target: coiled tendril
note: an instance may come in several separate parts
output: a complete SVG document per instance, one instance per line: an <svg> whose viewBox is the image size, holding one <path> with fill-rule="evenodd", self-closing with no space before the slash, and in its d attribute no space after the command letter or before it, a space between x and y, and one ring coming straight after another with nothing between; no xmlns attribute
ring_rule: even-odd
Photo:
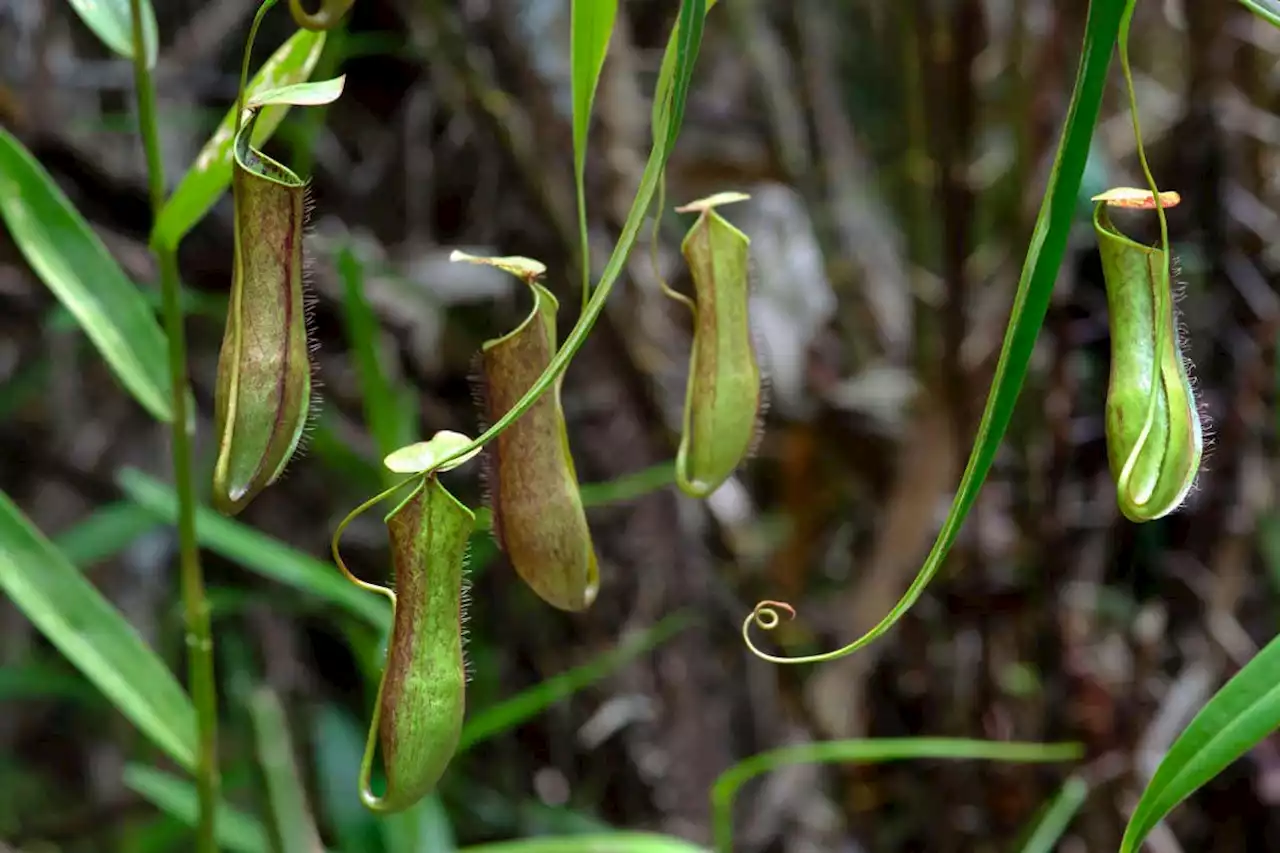
<svg viewBox="0 0 1280 853"><path fill-rule="evenodd" d="M784 658L772 655L760 649L751 638L750 631L753 624L764 631L773 631L783 622L779 611L785 612L787 621L793 620L797 613L793 606L785 602L773 600L764 600L757 603L753 609L744 620L741 631L744 642L752 653L765 660L777 663L787 663L794 662L793 658Z"/></svg>

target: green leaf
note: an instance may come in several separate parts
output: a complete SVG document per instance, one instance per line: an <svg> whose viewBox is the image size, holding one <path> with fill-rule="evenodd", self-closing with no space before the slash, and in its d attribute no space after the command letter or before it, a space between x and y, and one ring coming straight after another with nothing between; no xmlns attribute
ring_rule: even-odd
<svg viewBox="0 0 1280 853"><path fill-rule="evenodd" d="M69 0L71 6L82 20L109 49L122 56L130 59L134 58L134 46L130 0ZM155 67L157 53L157 26L154 10L149 0L140 0L147 68Z"/></svg>
<svg viewBox="0 0 1280 853"><path fill-rule="evenodd" d="M1034 763L1071 761L1083 755L1082 745L1075 743L1052 744L923 737L846 740L812 743L776 749L754 755L736 764L720 775L713 786L711 798L717 852L728 853L732 850L732 806L736 794L745 783L762 774L790 765L827 763L879 763L915 759L975 759L1001 762Z"/></svg>
<svg viewBox="0 0 1280 853"><path fill-rule="evenodd" d="M1021 853L1053 853L1056 849L1059 841L1084 803L1089 792L1089 785L1081 776L1071 776L1065 782L1058 793L1041 815L1034 828L1021 849Z"/></svg>
<svg viewBox="0 0 1280 853"><path fill-rule="evenodd" d="M53 542L60 552L74 565L83 568L114 557L142 536L156 529L160 524L152 513L131 502L123 501L102 506L73 526L54 537Z"/></svg>
<svg viewBox="0 0 1280 853"><path fill-rule="evenodd" d="M1280 2L1276 0L1240 0L1241 4L1256 15L1280 28Z"/></svg>
<svg viewBox="0 0 1280 853"><path fill-rule="evenodd" d="M197 792L190 782L159 770L142 765L130 764L123 769L123 781L125 786L166 814L192 829L197 826L199 809ZM218 806L215 818L215 834L218 848L233 853L273 853L265 830L255 817L221 802Z"/></svg>
<svg viewBox="0 0 1280 853"><path fill-rule="evenodd" d="M43 168L13 136L0 127L0 215L32 269L70 311L121 382L152 415L165 422L171 421L166 338L144 296L129 280L104 245Z"/></svg>
<svg viewBox="0 0 1280 853"><path fill-rule="evenodd" d="M43 634L79 670L104 693L117 709L180 765L191 770L196 764L196 728L194 707L171 672L120 613L56 549L4 494L0 491L0 587Z"/></svg>
<svg viewBox="0 0 1280 853"><path fill-rule="evenodd" d="M618 5L617 0L571 0L571 72L574 166L579 226L584 301L588 298L590 287L590 253L585 194L585 168L587 145L594 98L612 34Z"/></svg>
<svg viewBox="0 0 1280 853"><path fill-rule="evenodd" d="M335 604L381 631L389 630L391 622L389 608L385 603L372 598L347 582L333 565L318 560L248 526L224 517L208 507L197 507L197 536L204 547L264 577L290 586ZM170 524L177 523L177 497L170 488L134 469L122 469L117 478L119 486L130 499Z"/></svg>
<svg viewBox="0 0 1280 853"><path fill-rule="evenodd" d="M418 438L416 401L408 391L394 383L384 364L380 344L383 333L378 319L365 294L365 269L360 259L350 245L344 245L337 254L335 261L338 273L343 285L343 313L348 341L359 384L365 424L372 436L381 456L391 455L394 450L412 442Z"/></svg>
<svg viewBox="0 0 1280 853"><path fill-rule="evenodd" d="M1121 853L1134 853L1153 828L1181 802L1251 748L1280 727L1280 636L1270 642L1212 697L1173 744L1144 790L1132 814L1121 845Z"/></svg>
<svg viewBox="0 0 1280 853"><path fill-rule="evenodd" d="M380 853L379 833L389 819L377 816L362 805L360 798L359 773L365 741L365 732L349 712L335 704L325 702L311 716L309 731L318 810L325 818L337 848L345 853ZM420 805L401 814L413 814ZM386 847L388 853L400 848Z"/></svg>
<svg viewBox="0 0 1280 853"><path fill-rule="evenodd" d="M460 433L443 430L438 432L429 441L419 442L401 448L389 454L383 462L390 471L401 474L420 474L437 468L438 461L447 457L456 450L469 444L471 439ZM437 469L442 472L454 469L480 453L478 449L452 460Z"/></svg>
<svg viewBox="0 0 1280 853"><path fill-rule="evenodd" d="M618 831L591 835L533 838L476 845L462 848L460 853L707 853L706 849L678 838L651 833Z"/></svg>
<svg viewBox="0 0 1280 853"><path fill-rule="evenodd" d="M584 168L587 141L594 98L612 34L618 6L617 0L573 0L571 11L571 66L574 160L580 187Z"/></svg>
<svg viewBox="0 0 1280 853"><path fill-rule="evenodd" d="M267 806L278 850L282 853L318 853L323 847L309 808L301 777L293 753L293 742L283 707L275 693L264 687L254 690L250 697L249 708L253 725L259 761L266 784Z"/></svg>
<svg viewBox="0 0 1280 853"><path fill-rule="evenodd" d="M687 74L691 69L701 37L704 17L716 4L717 0L707 0L702 4L701 15L694 15L695 3L682 2L679 21L683 23L693 15L693 26L678 26L668 43L665 50L653 101L651 117L651 129L655 146L661 144L668 148L672 147L679 130L691 75ZM690 56L691 46L695 55Z"/></svg>
<svg viewBox="0 0 1280 853"><path fill-rule="evenodd" d="M752 622L766 629L779 623L778 612L763 601L743 624L744 639L758 656L777 663L809 663L834 659L862 649L892 628L917 600L942 567L994 461L1012 416L1050 300L1074 218L1078 193L1125 7L1125 0L1092 0L1089 7L1082 57L1059 146L1022 269L1000 355L974 445L949 512L925 562L903 596L877 625L848 645L828 653L790 658L765 654L748 635Z"/></svg>
<svg viewBox="0 0 1280 853"><path fill-rule="evenodd" d="M662 644L690 626L691 622L686 614L676 613L662 620L635 637L589 662L542 681L511 698L471 715L464 725L458 747L458 753L505 732L536 716L547 708L611 674L629 662Z"/></svg>
<svg viewBox="0 0 1280 853"><path fill-rule="evenodd" d="M232 173L233 139L236 120L234 104L203 148L157 217L152 236L153 243L175 249L183 237L206 215L229 185ZM305 81L319 60L325 41L325 33L300 30L287 40L267 61L249 83L247 97L252 98L255 94ZM286 103L262 108L251 142L254 147L262 147L291 108Z"/></svg>
<svg viewBox="0 0 1280 853"><path fill-rule="evenodd" d="M246 101L247 108L253 109L271 105L314 106L329 104L337 100L343 92L345 81L345 74L338 77L322 81L294 84L260 91L250 94Z"/></svg>
<svg viewBox="0 0 1280 853"><path fill-rule="evenodd" d="M665 461L636 472L622 475L611 481L583 484L580 489L584 506L592 507L624 502L649 494L675 482L675 468L673 462Z"/></svg>

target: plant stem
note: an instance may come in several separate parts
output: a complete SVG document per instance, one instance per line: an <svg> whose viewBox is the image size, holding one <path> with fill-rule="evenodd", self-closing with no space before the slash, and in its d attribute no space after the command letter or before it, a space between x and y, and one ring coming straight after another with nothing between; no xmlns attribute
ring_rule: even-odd
<svg viewBox="0 0 1280 853"><path fill-rule="evenodd" d="M200 561L195 524L196 499L191 450L192 419L188 410L188 385L186 369L186 347L176 249L158 242L153 248L157 256L161 279L164 323L167 333L173 420L171 426L172 460L177 495L181 585L185 618L189 686L196 710L199 746L196 773L200 813L196 850L200 853L218 853L213 831L219 784L217 758L217 714L211 626ZM140 132L146 156L149 193L153 218L159 214L165 199L164 174L157 127L155 90L144 45L140 0L130 0L134 45L134 65Z"/></svg>

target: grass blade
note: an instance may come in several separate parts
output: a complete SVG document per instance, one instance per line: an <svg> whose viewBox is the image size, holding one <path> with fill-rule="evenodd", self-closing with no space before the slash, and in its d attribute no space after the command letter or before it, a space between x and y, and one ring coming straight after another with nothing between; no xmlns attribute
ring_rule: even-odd
<svg viewBox="0 0 1280 853"><path fill-rule="evenodd" d="M642 832L613 832L593 835L548 837L517 840L483 844L462 848L460 853L708 853L704 848L674 837Z"/></svg>
<svg viewBox="0 0 1280 853"><path fill-rule="evenodd" d="M126 58L133 59L134 53L130 0L69 0L70 4L79 17L109 49ZM142 0L140 5L142 18L147 68L155 67L158 46L157 25L154 10L149 0Z"/></svg>
<svg viewBox="0 0 1280 853"><path fill-rule="evenodd" d="M175 248L184 236L206 215L229 185L231 179L235 110L234 105L226 114L156 218L152 239L155 244ZM299 30L271 56L249 83L246 94L251 99L255 94L306 81L320 58L325 40L325 33ZM287 103L263 107L250 144L259 148L267 141L291 108Z"/></svg>
<svg viewBox="0 0 1280 853"><path fill-rule="evenodd" d="M1055 797L1043 812L1027 840L1021 849L1021 853L1052 853L1086 799L1089 792L1089 785L1081 776L1070 776Z"/></svg>
<svg viewBox="0 0 1280 853"><path fill-rule="evenodd" d="M365 268L351 246L343 246L337 254L336 267L343 286L343 310L347 336L357 374L366 425L374 439L380 457L385 457L397 449L417 441L416 408L412 397L395 386L382 362L380 343L382 333L378 319L365 294ZM386 486L395 481L388 477Z"/></svg>
<svg viewBox="0 0 1280 853"><path fill-rule="evenodd" d="M127 390L154 416L165 423L171 421L166 337L142 293L124 273L98 237L40 164L14 137L0 127L0 215L31 268L68 309Z"/></svg>
<svg viewBox="0 0 1280 853"><path fill-rule="evenodd" d="M588 508L626 502L658 490L675 483L675 468L673 462L665 461L636 472L621 475L613 480L595 483L581 484L580 491L584 506Z"/></svg>
<svg viewBox="0 0 1280 853"><path fill-rule="evenodd" d="M132 502L123 501L102 506L73 526L54 537L53 541L58 550L74 565L84 568L116 556L142 536L156 529L160 524L152 513Z"/></svg>
<svg viewBox="0 0 1280 853"><path fill-rule="evenodd" d="M252 693L249 704L259 760L266 785L268 811L271 817L271 825L280 853L321 853L323 847L309 808L301 777L293 753L293 742L284 711L276 694L267 688L259 688Z"/></svg>
<svg viewBox="0 0 1280 853"><path fill-rule="evenodd" d="M1091 0L1080 65L1056 157L1024 262L1002 348L976 438L953 503L928 556L910 587L882 620L862 636L842 648L822 654L794 657L772 656L758 649L749 635L752 622L763 628L775 627L781 621L771 602L762 602L743 623L743 639L758 657L777 663L812 663L838 658L861 649L888 631L913 605L940 570L990 470L1011 419L1047 309L1076 212L1077 197L1104 91L1111 59L1118 37L1126 0Z"/></svg>
<svg viewBox="0 0 1280 853"><path fill-rule="evenodd" d="M0 491L0 587L43 634L83 675L97 686L126 718L178 763L189 769L195 767L196 745L195 711L188 696L162 661L118 611L88 582L82 574L38 531L4 493Z"/></svg>
<svg viewBox="0 0 1280 853"><path fill-rule="evenodd" d="M691 622L686 614L676 613L657 623L639 635L587 663L545 680L507 700L473 714L464 724L457 751L459 755L468 748L511 729L538 714L547 708L607 676L633 659L655 648L690 626Z"/></svg>
<svg viewBox="0 0 1280 853"><path fill-rule="evenodd" d="M124 767L123 778L124 785L161 811L186 826L194 828L198 822L198 802L195 786L186 780L147 766L131 764ZM260 822L251 815L233 808L221 801L216 814L215 835L219 849L233 853L272 853L268 837Z"/></svg>
<svg viewBox="0 0 1280 853"><path fill-rule="evenodd" d="M713 820L717 852L728 853L732 850L732 809L734 798L743 784L760 775L787 765L826 763L880 763L916 759L973 759L1006 762L1031 763L1071 761L1083 755L1082 745L1074 743L1049 744L943 738L882 738L810 743L771 750L747 758L721 774L712 788Z"/></svg>
<svg viewBox="0 0 1280 853"><path fill-rule="evenodd" d="M570 41L574 167L579 225L584 305L590 294L590 252L585 195L585 170L586 154L593 103L615 22L618 4L617 0L572 0Z"/></svg>
<svg viewBox="0 0 1280 853"><path fill-rule="evenodd" d="M308 739L318 813L324 816L329 835L336 848L344 853L376 853L401 849L380 844L389 819L375 815L362 804L360 798L359 772L365 745L365 728L348 711L335 704L326 703L313 710L308 721ZM421 805L399 815L414 814ZM381 666L382 660L380 654L376 665ZM379 673L373 673L374 684Z"/></svg>
<svg viewBox="0 0 1280 853"><path fill-rule="evenodd" d="M197 536L204 547L264 577L293 587L332 603L381 631L389 630L391 619L390 609L385 602L359 590L343 579L335 567L296 550L244 524L222 516L210 508L197 507ZM176 520L176 496L169 487L134 469L123 469L118 476L118 484L129 498L169 524Z"/></svg>
<svg viewBox="0 0 1280 853"><path fill-rule="evenodd" d="M1132 814L1121 844L1121 853L1134 853L1153 828L1181 802L1251 748L1280 727L1280 636L1266 646L1211 698L1172 745L1144 790Z"/></svg>

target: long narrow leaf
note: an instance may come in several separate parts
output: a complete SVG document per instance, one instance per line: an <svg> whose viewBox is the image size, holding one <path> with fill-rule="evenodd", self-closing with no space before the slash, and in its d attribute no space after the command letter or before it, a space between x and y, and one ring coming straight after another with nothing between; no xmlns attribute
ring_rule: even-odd
<svg viewBox="0 0 1280 853"><path fill-rule="evenodd" d="M60 552L74 565L83 568L115 556L142 536L156 529L160 524L154 514L132 502L123 501L102 506L73 526L54 537L53 542Z"/></svg>
<svg viewBox="0 0 1280 853"><path fill-rule="evenodd" d="M309 808L300 773L293 754L293 743L283 708L276 694L267 688L259 688L251 694L249 705L259 760L266 786L268 811L278 848L282 853L321 853L323 848Z"/></svg>
<svg viewBox="0 0 1280 853"><path fill-rule="evenodd" d="M186 780L147 766L131 764L124 767L123 778L124 785L166 814L184 825L195 828L198 822L199 807L196 787ZM267 833L257 819L224 803L219 803L215 819L215 835L219 849L235 853L272 853Z"/></svg>
<svg viewBox="0 0 1280 853"><path fill-rule="evenodd" d="M587 144L594 98L612 34L618 6L617 0L571 0L571 74L574 169L577 198L584 300L589 296L590 262L585 195L585 168Z"/></svg>
<svg viewBox="0 0 1280 853"><path fill-rule="evenodd" d="M134 47L130 0L69 0L71 6L82 20L109 49L126 58L133 59ZM156 16L150 0L142 0L140 6L142 14L143 36L146 53L146 63L149 68L155 66L158 46Z"/></svg>
<svg viewBox="0 0 1280 853"><path fill-rule="evenodd" d="M690 622L686 615L677 612L651 627L635 638L587 663L545 680L513 697L472 715L464 724L458 748L459 753L517 725L536 715L551 705L568 697L610 674L638 656L658 646L689 626Z"/></svg>
<svg viewBox="0 0 1280 853"><path fill-rule="evenodd" d="M1144 790L1132 814L1121 845L1121 853L1134 853L1154 827L1181 802L1251 748L1280 727L1280 637L1276 637L1212 697L1173 744Z"/></svg>
<svg viewBox="0 0 1280 853"><path fill-rule="evenodd" d="M155 417L168 423L172 419L167 368L167 340L144 296L124 273L104 245L39 163L14 137L0 127L0 216L32 269L68 309L127 390Z"/></svg>
<svg viewBox="0 0 1280 853"><path fill-rule="evenodd" d="M338 273L343 285L343 310L347 336L358 377L366 425L375 440L380 457L385 457L397 449L417 440L416 407L411 407L412 398L395 385L383 364L380 343L382 332L376 315L365 294L365 270L359 258L350 246L343 246L337 254L336 263Z"/></svg>
<svg viewBox="0 0 1280 853"><path fill-rule="evenodd" d="M462 848L460 853L707 853L706 849L675 837L639 832L611 832L592 835L533 838L484 844Z"/></svg>
<svg viewBox="0 0 1280 853"><path fill-rule="evenodd" d="M1077 195L1088 155L1126 0L1091 0L1084 43L1073 94L1054 163L1023 266L1000 355L973 448L948 515L920 571L902 597L879 623L848 645L828 653L790 658L770 655L756 649L748 633L753 622L767 628L778 623L778 613L764 601L744 623L743 636L758 656L777 663L798 663L830 660L860 650L884 634L909 610L941 568L991 468L1013 413L1048 306L1076 211Z"/></svg>
<svg viewBox="0 0 1280 853"><path fill-rule="evenodd" d="M75 666L106 695L115 707L166 753L185 768L194 768L196 752L195 709L170 671L121 614L41 534L4 493L0 491L0 588L43 634Z"/></svg>
<svg viewBox="0 0 1280 853"><path fill-rule="evenodd" d="M1081 776L1071 776L1066 781L1058 793L1043 812L1021 849L1021 853L1052 853L1057 847L1059 841L1084 803L1089 792L1089 785Z"/></svg>
<svg viewBox="0 0 1280 853"><path fill-rule="evenodd" d="M236 116L234 105L226 114L157 217L152 236L153 243L175 248L184 236L206 215L229 185L232 172L232 147ZM250 99L256 94L306 81L320 58L325 40L325 33L299 30L271 56L249 83L247 94ZM263 107L253 132L252 147L261 147L276 129L290 108L287 103Z"/></svg>
<svg viewBox="0 0 1280 853"><path fill-rule="evenodd" d="M1073 743L1044 744L945 738L886 738L882 739L847 740L811 743L776 749L749 757L724 772L715 782L711 794L717 853L732 853L732 806L736 794L745 783L762 774L790 765L828 763L879 763L917 759L972 759L1024 763L1062 762L1076 759L1084 753L1081 745Z"/></svg>
<svg viewBox="0 0 1280 853"><path fill-rule="evenodd" d="M202 545L216 553L264 577L293 587L335 604L374 627L384 631L390 627L390 609L384 602L362 592L342 578L335 567L304 554L246 525L224 517L209 508L197 507L197 535ZM175 523L177 516L176 496L170 488L134 469L123 469L118 476L119 485L129 498L169 523Z"/></svg>

